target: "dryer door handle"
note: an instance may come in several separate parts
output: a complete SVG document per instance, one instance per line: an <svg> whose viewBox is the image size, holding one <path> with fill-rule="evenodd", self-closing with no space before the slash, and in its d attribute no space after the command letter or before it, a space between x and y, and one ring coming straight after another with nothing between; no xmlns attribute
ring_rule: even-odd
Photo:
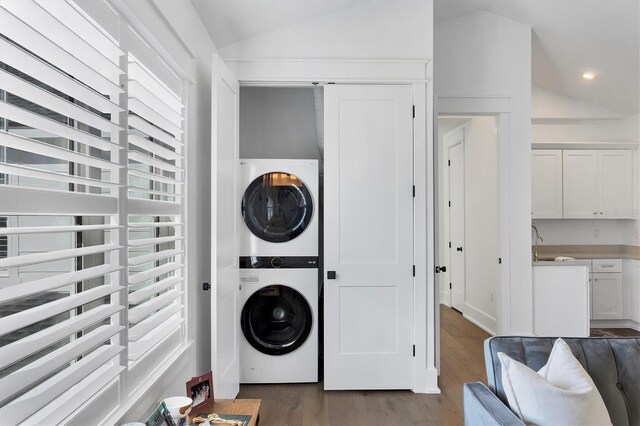
<svg viewBox="0 0 640 426"><path fill-rule="evenodd" d="M336 278L336 271L327 271L327 279L331 280L335 280Z"/></svg>

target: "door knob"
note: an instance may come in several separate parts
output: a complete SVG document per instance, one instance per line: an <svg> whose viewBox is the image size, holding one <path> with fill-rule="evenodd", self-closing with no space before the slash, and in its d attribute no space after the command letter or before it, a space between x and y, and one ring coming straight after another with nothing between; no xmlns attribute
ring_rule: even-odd
<svg viewBox="0 0 640 426"><path fill-rule="evenodd" d="M206 283L206 282L202 284L202 287L203 291L207 291L210 290L211 286L210 283Z"/></svg>
<svg viewBox="0 0 640 426"><path fill-rule="evenodd" d="M464 251L463 250L463 248L461 247L457 247L456 250L460 252Z"/></svg>
<svg viewBox="0 0 640 426"><path fill-rule="evenodd" d="M333 280L336 279L336 271L327 271L327 279Z"/></svg>

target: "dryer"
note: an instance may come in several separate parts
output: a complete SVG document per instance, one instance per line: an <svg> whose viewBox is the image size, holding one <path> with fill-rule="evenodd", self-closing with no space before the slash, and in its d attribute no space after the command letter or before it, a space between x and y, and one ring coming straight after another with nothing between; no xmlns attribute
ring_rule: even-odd
<svg viewBox="0 0 640 426"><path fill-rule="evenodd" d="M240 322L242 333L240 345L240 383L277 383L318 382L318 290L317 257L241 257L240 270L241 287L240 298L242 308Z"/></svg>
<svg viewBox="0 0 640 426"><path fill-rule="evenodd" d="M239 227L240 256L318 256L318 160L266 159L244 159L240 161L239 176L242 222Z"/></svg>

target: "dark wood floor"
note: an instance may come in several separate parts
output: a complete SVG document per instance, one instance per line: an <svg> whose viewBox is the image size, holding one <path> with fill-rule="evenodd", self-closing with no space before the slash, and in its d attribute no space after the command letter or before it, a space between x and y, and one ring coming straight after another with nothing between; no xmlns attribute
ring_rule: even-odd
<svg viewBox="0 0 640 426"><path fill-rule="evenodd" d="M463 318L461 314L449 308L441 307L441 372L439 384L442 393L438 395L415 394L409 391L324 391L322 384L253 385L242 385L238 398L261 398L260 426L279 425L454 425L463 424L462 383L470 381L486 381L483 357L483 342L489 335Z"/></svg>
<svg viewBox="0 0 640 426"><path fill-rule="evenodd" d="M590 333L592 337L633 337L640 336L640 331L629 328L592 328Z"/></svg>

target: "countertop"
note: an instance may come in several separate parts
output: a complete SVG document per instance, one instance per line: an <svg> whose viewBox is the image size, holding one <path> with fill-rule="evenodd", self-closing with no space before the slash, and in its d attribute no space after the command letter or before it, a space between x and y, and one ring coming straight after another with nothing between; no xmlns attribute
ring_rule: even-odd
<svg viewBox="0 0 640 426"><path fill-rule="evenodd" d="M590 261L585 259L577 259L573 261L562 261L544 260L534 261L532 266L586 266L590 267L591 265Z"/></svg>
<svg viewBox="0 0 640 426"><path fill-rule="evenodd" d="M557 256L571 257L575 259L631 259L640 260L640 246L620 245L538 245L538 258L542 261L553 261Z"/></svg>

